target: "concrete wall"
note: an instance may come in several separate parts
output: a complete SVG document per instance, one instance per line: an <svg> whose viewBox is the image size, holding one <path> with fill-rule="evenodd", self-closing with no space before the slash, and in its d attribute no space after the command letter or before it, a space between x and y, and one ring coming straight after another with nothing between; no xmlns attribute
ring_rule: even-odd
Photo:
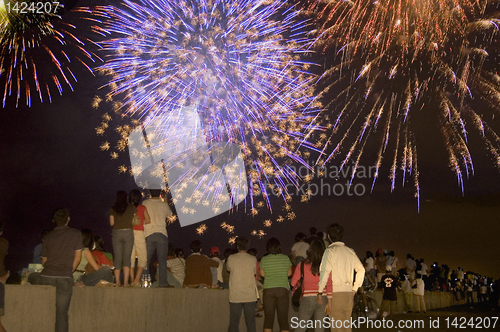
<svg viewBox="0 0 500 332"><path fill-rule="evenodd" d="M227 331L229 315L228 290L151 288L147 289L129 288L100 288L90 287L82 288L74 287L70 311L70 332L156 332L161 331L184 332L220 332ZM53 331L55 322L55 288L50 286L18 285L6 285L5 316L0 319L8 332L38 332ZM426 292L425 298L427 310L464 303L453 301L452 293ZM262 331L263 318L257 318L257 331ZM373 292L372 297L380 303L381 292ZM240 322L240 331L246 331L243 316ZM403 298L399 298L398 302L401 312ZM297 315L290 309L290 318ZM279 331L276 320L274 331Z"/></svg>

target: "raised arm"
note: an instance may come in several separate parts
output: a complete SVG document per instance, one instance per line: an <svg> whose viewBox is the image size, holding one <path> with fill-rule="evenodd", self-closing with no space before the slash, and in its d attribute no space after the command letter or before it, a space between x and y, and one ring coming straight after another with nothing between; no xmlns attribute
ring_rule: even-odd
<svg viewBox="0 0 500 332"><path fill-rule="evenodd" d="M110 215L109 218L109 222L111 226L114 226L114 216Z"/></svg>

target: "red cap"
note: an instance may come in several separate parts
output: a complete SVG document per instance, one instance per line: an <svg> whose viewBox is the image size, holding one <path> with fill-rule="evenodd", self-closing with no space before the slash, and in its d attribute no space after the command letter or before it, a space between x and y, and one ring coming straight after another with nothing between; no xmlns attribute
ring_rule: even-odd
<svg viewBox="0 0 500 332"><path fill-rule="evenodd" d="M211 246L210 253L210 254L215 255L213 254L220 253L219 248L217 246L213 246L212 248Z"/></svg>

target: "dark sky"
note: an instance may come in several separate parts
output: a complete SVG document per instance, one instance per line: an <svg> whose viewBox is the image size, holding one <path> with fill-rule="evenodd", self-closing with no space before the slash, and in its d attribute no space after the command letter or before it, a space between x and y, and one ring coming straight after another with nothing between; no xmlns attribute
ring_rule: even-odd
<svg viewBox="0 0 500 332"><path fill-rule="evenodd" d="M207 221L208 231L201 236L195 234L196 225L181 228L177 223L168 227L170 242L188 252L189 243L195 239L201 239L205 254L213 244L223 249L227 247L228 234L219 226L223 220L234 226L236 235L248 237L261 256L264 252L265 241L274 235L282 241L284 251L288 253L296 233L300 231L307 233L312 225L323 231L330 222L339 222L345 226L345 241L362 259L366 250L376 251L378 247L394 251L402 262L408 252L417 258L424 258L428 264L436 261L440 264L446 263L454 270L457 266L499 279L500 265L498 260L500 224L500 175L479 138L471 138L470 145L475 164L475 175L465 182L465 193L463 197L454 175L449 169L440 139L431 127L418 140L421 195L420 213L411 183L402 188L399 184L392 194L386 172L378 180L373 193L366 192L362 197L326 195L313 197L309 203L294 202L295 221L274 222L278 214L285 215L279 200L273 206L273 216L264 211L252 218L241 211ZM40 234L44 228L52 228L51 213L57 207L65 206L71 210L71 226L80 229L89 228L106 239L107 247L111 251L111 228L108 224L107 213L114 201L115 193L118 189L130 190L136 187L131 176L118 173L118 165L129 163L127 153L123 153L120 160L111 160L108 152L103 152L98 148L105 139L112 142L113 136L102 137L96 136L95 129L100 123L103 110L91 108L91 101L106 80L82 71L78 76L79 82L74 84L75 93L66 88L63 97L54 95L52 103L41 104L34 99L32 106L15 108L11 101L1 110L0 133L0 189L2 199L0 214L6 225L4 235L12 243L6 263L13 272L30 263L34 246L40 242ZM261 241L249 234L254 229L264 229L267 234ZM368 145L365 165L370 166L373 162ZM269 218L274 221L270 228L263 227L262 221ZM369 186L368 180L358 179L354 182ZM330 166L338 166L338 160Z"/></svg>

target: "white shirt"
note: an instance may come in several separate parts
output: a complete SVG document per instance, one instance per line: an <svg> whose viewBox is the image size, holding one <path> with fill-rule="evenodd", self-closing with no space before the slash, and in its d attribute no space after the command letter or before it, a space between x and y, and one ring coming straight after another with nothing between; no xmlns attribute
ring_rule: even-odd
<svg viewBox="0 0 500 332"><path fill-rule="evenodd" d="M229 302L234 303L244 303L257 301L257 295L255 279L257 261L255 256L253 256L245 252L238 252L238 253L231 255L227 258L227 269L230 273L229 284Z"/></svg>
<svg viewBox="0 0 500 332"><path fill-rule="evenodd" d="M374 269L374 259L371 257L370 257L365 260L365 262L367 267L367 271L368 270Z"/></svg>
<svg viewBox="0 0 500 332"><path fill-rule="evenodd" d="M223 282L222 274L223 266L224 262L218 257L212 257L211 259L219 263L219 266L217 268L217 277L219 282Z"/></svg>
<svg viewBox="0 0 500 332"><path fill-rule="evenodd" d="M332 275L332 292L346 292L357 291L362 284L364 278L365 272L363 265L353 250L345 245L343 242L338 241L331 244L325 251L322 258L320 269L320 279L318 292L323 292L331 271ZM356 271L356 276L353 284L353 271Z"/></svg>
<svg viewBox="0 0 500 332"><path fill-rule="evenodd" d="M428 272L428 267L423 261L421 264L421 275L423 276L427 276Z"/></svg>
<svg viewBox="0 0 500 332"><path fill-rule="evenodd" d="M163 202L160 198L152 198L146 200L141 204L147 207L146 208L151 220L151 224L144 224L144 232L145 237L146 237L154 233L161 233L168 237L166 226L166 219L172 215L172 212L167 202Z"/></svg>
<svg viewBox="0 0 500 332"><path fill-rule="evenodd" d="M292 254L296 257L300 257L299 256L306 258L307 256L307 250L308 250L310 245L307 243L303 241L299 241L294 244L291 249Z"/></svg>

